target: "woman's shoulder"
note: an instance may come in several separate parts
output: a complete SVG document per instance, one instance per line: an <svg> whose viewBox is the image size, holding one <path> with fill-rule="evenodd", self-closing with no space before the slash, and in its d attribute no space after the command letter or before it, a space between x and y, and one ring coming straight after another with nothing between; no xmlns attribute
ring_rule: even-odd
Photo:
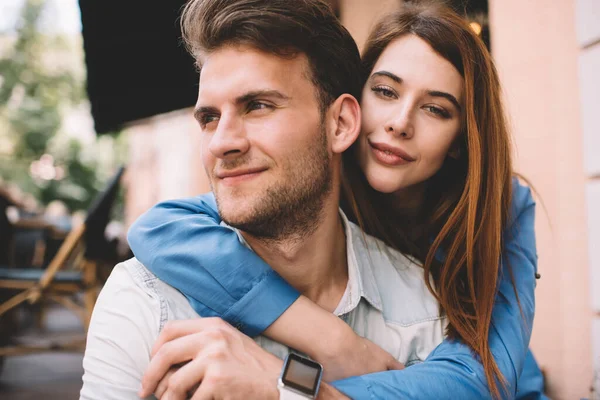
<svg viewBox="0 0 600 400"><path fill-rule="evenodd" d="M509 222L507 226L510 229L521 216L529 210L533 211L536 203L533 197L531 187L528 183L518 176L512 178L512 195Z"/></svg>

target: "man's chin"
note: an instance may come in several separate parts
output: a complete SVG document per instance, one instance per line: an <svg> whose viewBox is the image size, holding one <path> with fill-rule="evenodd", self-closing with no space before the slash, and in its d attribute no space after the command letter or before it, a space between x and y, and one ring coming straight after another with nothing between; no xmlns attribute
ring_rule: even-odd
<svg viewBox="0 0 600 400"><path fill-rule="evenodd" d="M246 224L248 220L251 220L254 211L253 202L248 196L242 197L229 197L226 199L221 199L217 198L217 202L221 219L229 225L235 227Z"/></svg>

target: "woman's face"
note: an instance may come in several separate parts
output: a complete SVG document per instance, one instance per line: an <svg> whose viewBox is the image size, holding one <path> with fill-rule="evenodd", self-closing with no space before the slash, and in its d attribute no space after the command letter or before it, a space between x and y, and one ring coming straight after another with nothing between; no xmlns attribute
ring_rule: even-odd
<svg viewBox="0 0 600 400"><path fill-rule="evenodd" d="M447 156L455 156L456 148L454 144L461 128L463 102L464 80L451 63L436 53L425 41L414 35L409 34L401 37L390 43L378 59L363 90L362 99L362 131L358 143L359 163L369 183L375 190L386 193L405 193L405 189L412 188L433 176L441 167Z"/></svg>

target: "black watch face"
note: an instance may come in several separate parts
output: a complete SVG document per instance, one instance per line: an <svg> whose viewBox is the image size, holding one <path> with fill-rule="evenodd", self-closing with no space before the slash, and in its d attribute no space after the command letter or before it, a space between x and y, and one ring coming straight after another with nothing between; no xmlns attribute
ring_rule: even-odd
<svg viewBox="0 0 600 400"><path fill-rule="evenodd" d="M292 353L290 353L281 378L284 384L304 393L311 396L314 396L317 390L320 380L322 372L322 368L320 364Z"/></svg>

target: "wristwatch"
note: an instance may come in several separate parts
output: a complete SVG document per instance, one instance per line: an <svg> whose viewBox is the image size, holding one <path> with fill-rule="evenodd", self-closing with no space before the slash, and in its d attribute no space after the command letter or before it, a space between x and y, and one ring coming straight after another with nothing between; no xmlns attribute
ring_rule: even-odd
<svg viewBox="0 0 600 400"><path fill-rule="evenodd" d="M294 353L289 353L285 360L281 374L278 381L278 387L280 394L279 400L297 400L316 399L320 385L323 371L323 367L319 363Z"/></svg>

